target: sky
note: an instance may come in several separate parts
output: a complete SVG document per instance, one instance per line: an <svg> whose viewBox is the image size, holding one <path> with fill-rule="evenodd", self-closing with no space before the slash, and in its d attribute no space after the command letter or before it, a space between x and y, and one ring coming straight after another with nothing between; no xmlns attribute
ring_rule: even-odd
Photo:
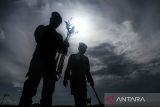
<svg viewBox="0 0 160 107"><path fill-rule="evenodd" d="M9 94L5 103L12 104L18 104L26 74L28 70L30 61L36 45L34 38L34 31L38 25L48 25L51 12L56 11L60 13L63 19L63 24L56 30L61 33L65 39L66 35L66 30L64 21L69 19L72 17L74 23L79 33L72 35L70 39L70 45L68 55L66 56L65 65L66 66L68 57L70 54L77 53L78 42L83 42L89 46L86 53L90 61L91 73L95 82L95 87L100 97L101 101L103 101L103 95L110 92L115 93L125 93L129 92L134 93L140 92L155 93L160 92L160 87L159 83L160 79L160 16L160 0L0 0L0 73L0 102L4 94ZM74 104L73 98L70 94L70 88L64 88L62 85L63 77L56 84L56 88L53 97L53 104ZM92 97L93 104L98 104L98 103L93 92L88 83L88 96ZM42 82L39 86L37 94L33 99L35 103L39 102L42 86Z"/></svg>

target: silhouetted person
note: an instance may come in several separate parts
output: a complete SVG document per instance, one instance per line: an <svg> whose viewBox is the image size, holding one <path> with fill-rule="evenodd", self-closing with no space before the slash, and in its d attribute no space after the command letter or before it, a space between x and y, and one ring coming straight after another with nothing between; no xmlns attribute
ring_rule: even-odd
<svg viewBox="0 0 160 107"><path fill-rule="evenodd" d="M68 42L64 42L61 35L56 31L56 28L61 24L62 20L62 19L59 13L55 12L53 12L51 16L49 25L46 26L42 25L38 26L36 30L35 31L35 38L36 44L37 42L36 48L31 61L30 64L29 71L26 76L28 77L24 84L22 95L20 99L19 106L22 107L27 107L31 105L32 101L32 97L36 95L38 85L39 85L41 78L43 78L43 82L42 97L40 102L42 107L50 107L52 103L52 95L54 91L55 87L56 77L56 61L55 59L57 52L65 54L67 54L67 49L69 45Z"/></svg>
<svg viewBox="0 0 160 107"><path fill-rule="evenodd" d="M74 97L76 107L82 107L86 106L87 98L87 86L86 82L88 81L86 81L87 79L91 86L94 86L94 82L92 77L90 73L90 67L88 57L87 57L83 54L86 52L87 46L83 43L79 43L79 47L78 48L79 52L76 54L72 54L69 58L67 67L65 73L64 78L63 85L66 87L68 83L67 80L70 80L71 88L71 95L75 96Z"/></svg>

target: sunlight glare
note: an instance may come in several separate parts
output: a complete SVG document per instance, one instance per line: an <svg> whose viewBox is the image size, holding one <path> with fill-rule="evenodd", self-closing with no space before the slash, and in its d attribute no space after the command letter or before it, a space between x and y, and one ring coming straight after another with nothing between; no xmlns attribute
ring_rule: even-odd
<svg viewBox="0 0 160 107"><path fill-rule="evenodd" d="M89 19L88 21L86 16L84 17L73 17L72 22L75 27L76 31L78 31L78 33L76 35L77 40L80 41L87 41L89 38L89 33L91 28L90 27Z"/></svg>

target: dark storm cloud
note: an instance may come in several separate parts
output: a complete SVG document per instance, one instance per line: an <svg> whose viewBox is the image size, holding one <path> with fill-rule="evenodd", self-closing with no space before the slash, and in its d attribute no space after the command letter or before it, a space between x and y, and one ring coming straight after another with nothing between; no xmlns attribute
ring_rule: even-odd
<svg viewBox="0 0 160 107"><path fill-rule="evenodd" d="M117 1L105 0L105 1L104 5L106 5L105 8L100 8L104 11L102 12L108 14L107 18L108 17L111 17L114 22L120 23L126 20L131 20L134 28L134 30L138 31L140 33L145 33L142 35L146 36L151 34L146 33L149 32L154 32L158 30L159 30L160 24L159 25L160 18L159 20L160 15L160 13L159 15L160 10L159 6L160 2L159 0L153 0L155 1L149 0L129 0Z"/></svg>
<svg viewBox="0 0 160 107"><path fill-rule="evenodd" d="M160 5L160 1L158 0L150 1L152 0L126 0L125 4L124 2L119 3L121 2L116 3L118 2L114 1L116 2L112 2L112 5L113 7L117 5L115 4L118 4L116 11L115 11L117 16L115 20L113 21L117 21L121 22L128 19L129 20L131 20L135 31L137 31L142 39L142 41L145 40L143 37L151 38L152 37L158 37L155 35L157 31L158 32L159 32L160 24L160 13L159 15L160 10L159 5ZM128 9L126 9L126 6L122 6L126 4Z"/></svg>
<svg viewBox="0 0 160 107"><path fill-rule="evenodd" d="M160 87L158 83L159 79L160 81L160 76L159 72L158 74L153 74L149 71L145 70L138 70L129 75L124 77L117 77L115 76L111 77L107 77L102 80L104 81L99 81L99 83L104 85L105 83L105 87L102 89L99 87L96 88L100 91L109 92L115 93L116 92L121 92L119 93L123 92L125 93L130 92L137 93L135 92L143 93L148 92L152 93L156 92L158 93L160 89Z"/></svg>
<svg viewBox="0 0 160 107"><path fill-rule="evenodd" d="M131 4L132 2L132 7L138 8L140 11L141 12L137 13L138 14L134 16L133 19L135 23L135 29L139 31L140 32L144 33L145 37L146 36L150 35L146 33L153 32L157 32L155 31L159 30L160 24L159 25L160 18L159 20L160 15L158 13L160 12L160 8L159 7L160 1L156 0L155 1L147 0L148 1L143 2L145 1L139 3L138 5L138 1L130 1Z"/></svg>
<svg viewBox="0 0 160 107"><path fill-rule="evenodd" d="M114 49L117 48L108 43L106 43L90 49L89 48L88 53L94 60L94 58L98 58L101 62L101 65L103 65L99 70L92 72L93 75L96 80L97 78L97 84L99 87L97 87L98 90L104 92L104 93L107 92L135 92L133 93L140 92L159 92L160 88L159 84L158 83L160 79L160 72L159 74L160 66L160 59L154 59L147 63L140 64L136 63L131 60L126 58L125 55L116 55ZM91 60L91 64L93 68L95 62ZM100 87L104 86L105 85L104 89L100 88Z"/></svg>
<svg viewBox="0 0 160 107"><path fill-rule="evenodd" d="M0 1L0 12L1 16L0 21L0 60L1 58L0 65L0 79L1 83L12 84L11 87L15 86L16 81L21 83L24 79L24 71L25 73L28 67L28 61L27 63L28 58L23 54L28 54L31 47L28 45L26 44L31 43L31 42L26 39L24 35L28 35L28 37L30 33L27 33L27 30L30 28L26 29L26 27L29 19L28 17L26 21L26 17L28 16L27 10L26 12L27 6L24 4L20 4L22 3L18 0L3 0L5 1ZM2 85L1 85L2 87L4 86Z"/></svg>
<svg viewBox="0 0 160 107"><path fill-rule="evenodd" d="M125 57L125 55L121 54L122 55L117 55L114 49L117 48L108 43L103 43L105 44L102 44L89 50L88 51L88 55L89 53L90 57L97 58L100 60L103 66L102 67L99 71L95 72L93 72L93 75L97 75L101 76L106 75L112 75L123 76L128 75L132 72L130 71L134 71L141 67L141 65L135 64L130 60ZM93 65L91 60L91 65L95 66L94 65L94 63Z"/></svg>
<svg viewBox="0 0 160 107"><path fill-rule="evenodd" d="M13 5L11 5L15 2L12 0L1 0L0 3L0 10L1 16L4 16L0 18L1 20L0 21L2 22L4 18L11 10L12 8L13 10Z"/></svg>
<svg viewBox="0 0 160 107"><path fill-rule="evenodd" d="M160 79L160 75L158 74L154 74L146 73L146 72L142 74L137 74L136 78L124 77L126 78L113 77L111 78L107 77L102 80L104 81L99 81L99 84L102 84L96 87L98 91L99 92L110 93L108 92L115 93L138 93L136 92L141 93L147 93L145 92L152 93L157 93L155 92L159 93L160 87L157 81L159 81ZM103 89L99 87L102 85L105 86ZM100 94L103 96L103 94L101 93Z"/></svg>

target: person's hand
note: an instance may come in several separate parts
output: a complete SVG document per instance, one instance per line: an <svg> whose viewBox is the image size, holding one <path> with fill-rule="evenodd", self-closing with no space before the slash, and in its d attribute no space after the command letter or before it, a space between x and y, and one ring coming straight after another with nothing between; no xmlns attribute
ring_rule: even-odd
<svg viewBox="0 0 160 107"><path fill-rule="evenodd" d="M27 75L26 73L25 77L29 77L30 73L31 72L27 72Z"/></svg>
<svg viewBox="0 0 160 107"><path fill-rule="evenodd" d="M66 40L64 40L64 44L67 49L69 46L69 42Z"/></svg>
<svg viewBox="0 0 160 107"><path fill-rule="evenodd" d="M64 40L64 43L63 54L67 55L68 51L69 43L67 40Z"/></svg>
<svg viewBox="0 0 160 107"><path fill-rule="evenodd" d="M63 86L66 87L67 87L68 83L68 81L66 80L63 81Z"/></svg>

